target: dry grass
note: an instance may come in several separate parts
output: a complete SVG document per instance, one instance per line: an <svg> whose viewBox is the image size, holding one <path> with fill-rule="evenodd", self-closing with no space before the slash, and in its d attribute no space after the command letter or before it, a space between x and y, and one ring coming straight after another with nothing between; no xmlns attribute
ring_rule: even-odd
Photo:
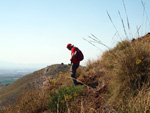
<svg viewBox="0 0 150 113"><path fill-rule="evenodd" d="M26 92L18 99L16 104L12 106L7 107L3 113L44 113L50 113L50 111L48 109L48 104L50 93L53 92L57 91L59 87L64 87L66 84L71 85L72 85L72 78L71 78L69 73L65 73L65 74L60 72L60 73L55 76L59 76L53 79L49 77L43 84L44 85L42 89L35 89L29 90ZM100 87L96 86L98 88L94 88L94 89L90 86L86 86L88 82L86 81L88 79L85 79L84 81L83 79L83 84L85 84L85 89L84 87L83 95L75 98L74 100L70 102L66 101L67 107L67 111L64 112L76 113L79 112L86 113L90 111L90 113L98 112L102 111L100 107L101 106L103 101L101 95L100 97L100 93L102 93L102 89ZM86 77L87 76L88 77L89 76L86 74L90 73L91 78L93 74L97 74L98 76L98 72L95 72L98 71L99 71L100 67L96 68L95 71L94 69L94 66L98 66L98 63L94 64L93 63L93 68L91 73L90 66L92 63L87 67L87 69L84 67L80 67L80 68L77 73L80 74L79 78L81 78L83 77L81 73L80 72L84 73ZM93 80L97 78L96 75L93 78ZM60 112L58 109L56 112ZM58 103L58 108L60 107ZM98 89L99 88L101 89Z"/></svg>
<svg viewBox="0 0 150 113"><path fill-rule="evenodd" d="M110 78L108 87L109 91L108 93L110 97L109 98L109 102L116 110L120 110L123 109L121 112L123 112L123 110L125 110L122 106L126 108L125 106L128 106L129 100L133 100L133 98L137 98L137 95L139 95L139 91L143 90L143 87L149 86L147 85L150 81L150 53L150 47L149 42L150 34L148 38L146 34L144 40L148 40L146 41L139 41L139 40L132 42L124 41L120 43L113 49L105 53L102 58L102 61L107 72L106 76Z"/></svg>
<svg viewBox="0 0 150 113"><path fill-rule="evenodd" d="M67 110L63 111L59 111L60 105L57 103L56 111L53 112L61 113L65 112L70 113L128 113L150 113L150 87L149 89L150 77L150 33L136 40L129 41L130 37L133 38L133 34L131 28L127 11L124 0L122 0L124 9L126 14L127 24L126 24L119 11L118 11L124 32L127 40L119 42L115 48L111 49L97 38L93 35L89 36L91 41L84 39L94 46L99 49L100 48L95 45L98 44L105 46L108 50L103 54L102 58L95 61L89 61L86 68L81 66L77 71L76 75L79 81L83 83L85 87L82 95L75 99L71 102L68 102L66 98L65 99ZM20 81L15 83L11 86L6 89L1 90L0 94L2 98L13 95L13 94L17 95L17 93L20 95L21 90L17 90L23 88L31 82L35 81L34 78L35 77L47 76L52 74L56 76L49 77L44 81L42 89L34 88L25 92L17 101L15 105L7 107L3 113L52 113L48 109L48 105L49 97L51 92L57 92L60 87L67 86L65 84L72 85L72 79L69 73L64 73L68 70L68 66L64 67L58 67L57 65L53 65L50 70L48 67L45 71L43 70L34 73L34 77L32 77L29 75L25 77L24 81ZM107 12L109 18L116 32L114 36L118 36L122 41L122 38L109 13ZM150 22L145 9L145 3L141 0L141 3L143 7L143 19L145 15L148 20L148 25ZM143 33L144 21L142 19L142 24L137 28L137 32L138 33L134 34L139 36L141 28ZM20 86L21 87L13 91L10 94L6 92L16 86ZM55 99L59 101L59 97ZM126 25L128 27L128 31L126 28ZM39 82L42 80L35 80ZM23 83L26 84L19 85ZM2 91L4 93L2 96Z"/></svg>
<svg viewBox="0 0 150 113"><path fill-rule="evenodd" d="M89 61L86 67L81 67L77 70L77 74L78 80L82 82L84 85L83 95L77 97L71 101L67 101L66 93L62 96L65 97L64 101L66 106L66 110L60 110L61 105L57 104L56 110L52 112L55 113L97 113L106 113L110 112L117 113L132 113L136 112L147 113L150 111L150 93L149 84L150 80L149 76L150 72L150 48L149 44L150 40L150 33L136 40L130 41L123 41L119 43L116 47L110 50L105 52L101 58L95 61ZM43 83L43 87L40 89L35 89L29 90L20 97L17 102L16 105L8 107L3 113L52 113L48 108L48 102L51 96L50 95L51 92L57 92L59 88L67 85L72 85L72 79L69 72L65 73L61 72L55 75L57 77L48 77ZM57 97L56 100L61 101ZM49 73L48 71L45 75Z"/></svg>
<svg viewBox="0 0 150 113"><path fill-rule="evenodd" d="M11 106L10 106L3 112L6 113L38 113L46 109L47 105L46 101L47 99L47 95L41 90L34 89L30 90L26 92L20 97L15 105Z"/></svg>
<svg viewBox="0 0 150 113"><path fill-rule="evenodd" d="M83 83L85 87L84 88L83 95L76 98L72 102L67 101L66 94L63 95L66 108L65 110L60 110L59 97L55 97L58 102L55 108L54 113L66 113L64 112L71 113L110 113L108 112L117 113L132 113L136 112L141 113L150 113L150 95L149 91L150 91L149 85L150 81L150 40L150 34L145 35L136 40L119 42L116 47L105 52L101 58L95 61L88 60L87 67L81 67L78 69L76 74L79 81ZM48 102L51 97L52 99L51 92L58 92L60 87L63 87L67 85L72 85L72 79L69 72L63 73L69 70L67 66L64 71L60 71L65 68L54 66L49 71L49 69L44 72L44 76L48 76L50 74L55 73L55 76L47 78L43 83L43 87L33 89L26 92L18 99L16 104L12 106L7 107L3 113L49 113L53 112L48 109ZM43 75L43 70L35 73L35 75ZM28 75L29 79L31 77Z"/></svg>
<svg viewBox="0 0 150 113"><path fill-rule="evenodd" d="M30 89L25 92L17 101L15 105L8 106L3 112L6 113L38 113L43 112L48 110L47 104L49 96L49 94L52 90L53 91L57 90L57 88L66 84L69 84L70 80L69 78L67 81L66 76L66 75L61 73L60 71L60 74L57 76L59 76L56 81L55 77L54 79L49 78L43 83L43 87L42 89L36 88ZM64 81L61 80L63 79L65 80L65 84Z"/></svg>

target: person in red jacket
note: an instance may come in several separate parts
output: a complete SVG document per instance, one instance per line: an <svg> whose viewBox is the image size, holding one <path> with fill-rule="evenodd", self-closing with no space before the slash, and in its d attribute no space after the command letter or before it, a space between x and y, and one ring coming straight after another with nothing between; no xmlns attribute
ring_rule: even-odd
<svg viewBox="0 0 150 113"><path fill-rule="evenodd" d="M71 65L71 76L73 79L74 85L83 85L79 82L77 82L75 74L76 74L76 71L79 66L80 62L77 58L77 54L78 48L73 45L69 43L68 45L67 43L67 47L71 52L71 59L70 57Z"/></svg>

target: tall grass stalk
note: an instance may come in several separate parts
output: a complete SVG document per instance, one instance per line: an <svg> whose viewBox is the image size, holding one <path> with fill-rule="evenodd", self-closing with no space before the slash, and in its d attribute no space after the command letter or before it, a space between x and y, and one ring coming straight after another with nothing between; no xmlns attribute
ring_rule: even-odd
<svg viewBox="0 0 150 113"><path fill-rule="evenodd" d="M121 16L120 11L118 11L122 24L124 31L125 34L127 39L129 40L128 37L125 27L124 22Z"/></svg>
<svg viewBox="0 0 150 113"><path fill-rule="evenodd" d="M120 39L122 39L119 33L119 32L116 27L113 21L112 20L112 19L108 11L107 10L107 14L113 26L116 31L116 32L118 35Z"/></svg>
<svg viewBox="0 0 150 113"><path fill-rule="evenodd" d="M129 21L127 12L126 7L124 0L122 0L125 12L127 21L128 28L129 32L129 37L130 35L132 39L133 36L132 31L131 30Z"/></svg>
<svg viewBox="0 0 150 113"><path fill-rule="evenodd" d="M143 14L142 27L145 25L143 25L144 21L144 12L146 16L146 20L148 21L148 26L149 26L148 30L150 31L150 21L148 16L147 13L145 6L145 2L144 4L143 0L141 0L141 2L143 9ZM144 31L147 32L149 31Z"/></svg>

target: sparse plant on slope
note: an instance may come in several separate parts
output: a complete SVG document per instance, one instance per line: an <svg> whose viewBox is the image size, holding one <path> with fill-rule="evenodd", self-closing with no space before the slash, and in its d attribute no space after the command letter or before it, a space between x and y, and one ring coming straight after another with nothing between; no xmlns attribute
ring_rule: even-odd
<svg viewBox="0 0 150 113"><path fill-rule="evenodd" d="M68 108L69 110L68 106L69 108L69 103L77 97L81 96L83 92L83 86L76 86L72 85L70 86L60 87L58 90L58 91L51 92L48 104L48 107L51 112L56 112L58 111L63 112L67 111Z"/></svg>

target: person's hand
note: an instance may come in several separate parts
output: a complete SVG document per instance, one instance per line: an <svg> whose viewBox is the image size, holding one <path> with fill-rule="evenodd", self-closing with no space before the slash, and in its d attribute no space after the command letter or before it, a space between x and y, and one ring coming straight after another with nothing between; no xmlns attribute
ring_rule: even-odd
<svg viewBox="0 0 150 113"><path fill-rule="evenodd" d="M73 58L70 59L70 60L72 64Z"/></svg>

